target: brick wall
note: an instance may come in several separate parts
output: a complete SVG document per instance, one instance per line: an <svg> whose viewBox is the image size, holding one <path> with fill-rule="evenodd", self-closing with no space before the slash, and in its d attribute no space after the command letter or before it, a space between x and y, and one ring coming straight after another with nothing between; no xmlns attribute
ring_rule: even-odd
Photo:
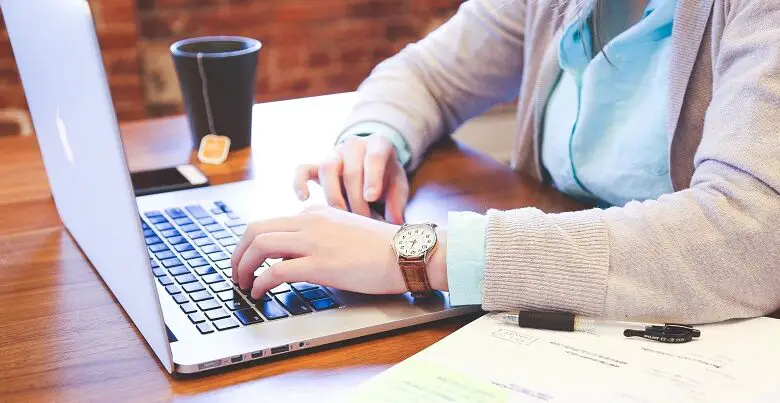
<svg viewBox="0 0 780 403"><path fill-rule="evenodd" d="M204 35L240 35L259 39L263 44L256 88L258 101L278 100L353 90L378 62L395 53L407 44L417 40L454 13L462 0L90 0L94 14L116 110L120 120L124 121L181 113L181 98L168 49L170 43L182 38ZM29 116L4 25L0 25L0 134L19 133L30 129Z"/></svg>

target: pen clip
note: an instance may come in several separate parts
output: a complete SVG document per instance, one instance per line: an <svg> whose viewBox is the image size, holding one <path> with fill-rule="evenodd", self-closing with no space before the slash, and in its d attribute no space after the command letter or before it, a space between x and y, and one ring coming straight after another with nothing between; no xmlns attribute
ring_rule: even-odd
<svg viewBox="0 0 780 403"><path fill-rule="evenodd" d="M646 339L660 342L673 344L690 342L695 338L701 337L701 331L689 325L675 324L670 323L662 326L656 325L646 326L644 330L625 329L623 334L627 337L641 337Z"/></svg>

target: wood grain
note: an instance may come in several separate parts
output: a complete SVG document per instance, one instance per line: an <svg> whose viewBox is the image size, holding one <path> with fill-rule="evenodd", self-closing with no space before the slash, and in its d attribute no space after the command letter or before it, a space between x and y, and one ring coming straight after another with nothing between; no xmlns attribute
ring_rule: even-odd
<svg viewBox="0 0 780 403"><path fill-rule="evenodd" d="M0 150L8 157L0 161L0 274L0 352L4 365L0 375L0 401L60 401L267 401L283 399L290 401L338 401L338 396L358 383L434 343L466 323L469 318L455 319L341 344L320 351L194 378L172 378L166 373L62 225L50 196L35 140L28 138L0 138ZM414 193L407 215L410 220L429 218L445 220L447 210L502 208L535 205L547 211L571 210L582 207L553 191L519 177L504 166L454 143L439 144L411 181ZM256 135L266 136L254 142L254 149L235 152L225 165L200 167L214 184L264 175L279 166L291 167L319 155L319 151L289 153L301 144L268 135L271 131L303 131L301 127L290 128L283 121L309 107L333 107L332 97L312 106L307 101L271 104L256 109ZM130 168L145 169L194 161L184 119L180 117L132 124L122 127ZM323 150L332 139L311 138L310 143ZM339 124L333 119L330 131Z"/></svg>

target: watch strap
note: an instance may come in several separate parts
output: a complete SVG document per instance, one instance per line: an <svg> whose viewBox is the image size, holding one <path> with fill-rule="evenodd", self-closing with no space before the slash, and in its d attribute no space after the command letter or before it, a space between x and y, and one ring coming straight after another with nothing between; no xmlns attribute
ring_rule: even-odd
<svg viewBox="0 0 780 403"><path fill-rule="evenodd" d="M428 278L426 268L426 263L423 258L417 259L409 259L401 257L398 261L401 271L407 287L414 298L426 297L431 294L432 290Z"/></svg>

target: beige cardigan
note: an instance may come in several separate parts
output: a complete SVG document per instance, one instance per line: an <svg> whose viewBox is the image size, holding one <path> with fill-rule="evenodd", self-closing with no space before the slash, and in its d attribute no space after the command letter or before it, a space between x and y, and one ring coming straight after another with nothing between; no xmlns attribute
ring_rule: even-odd
<svg viewBox="0 0 780 403"><path fill-rule="evenodd" d="M672 179L676 192L651 201L630 203L623 207L548 215L534 208L488 212L487 253L483 289L483 307L488 310L507 309L563 310L604 317L666 320L696 323L767 314L780 307L780 87L780 3L776 0L678 0L672 39L667 129ZM409 141L414 168L435 139L495 104L518 97L518 128L512 167L539 180L546 180L539 158L539 131L543 107L560 72L555 48L563 26L574 18L574 5L552 6L559 0L472 0L463 4L457 15L429 36L379 65L359 89L359 101L347 124L376 120L395 127Z"/></svg>

